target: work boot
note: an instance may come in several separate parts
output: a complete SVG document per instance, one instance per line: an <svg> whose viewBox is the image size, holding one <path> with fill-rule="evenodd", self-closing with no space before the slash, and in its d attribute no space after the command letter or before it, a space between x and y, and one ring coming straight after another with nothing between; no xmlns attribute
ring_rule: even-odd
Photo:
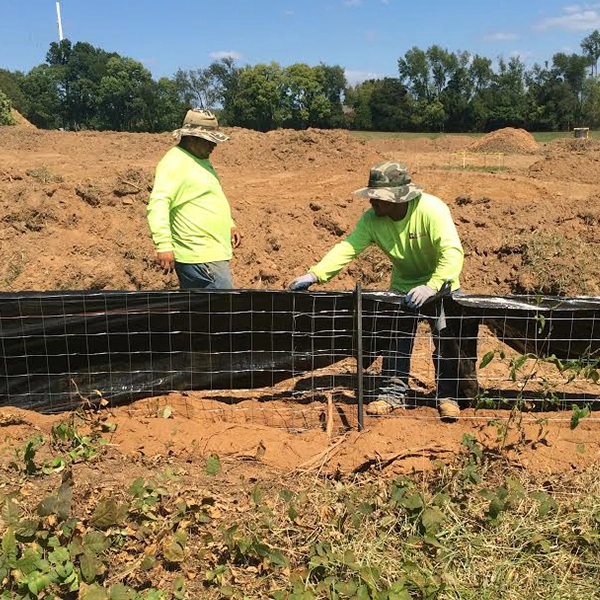
<svg viewBox="0 0 600 600"><path fill-rule="evenodd" d="M438 410L442 421L447 422L453 422L457 420L460 414L460 408L458 403L455 399L447 398L439 399Z"/></svg>
<svg viewBox="0 0 600 600"><path fill-rule="evenodd" d="M366 408L366 413L370 415L385 415L390 413L397 408L406 408L405 398L406 392L408 388L407 384L400 378L392 377L383 382L386 384L380 387L380 392L376 400L368 404Z"/></svg>

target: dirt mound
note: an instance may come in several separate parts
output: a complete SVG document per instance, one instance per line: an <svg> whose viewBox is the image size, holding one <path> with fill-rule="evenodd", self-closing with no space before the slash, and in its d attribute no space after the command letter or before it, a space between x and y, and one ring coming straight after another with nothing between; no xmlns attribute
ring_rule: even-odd
<svg viewBox="0 0 600 600"><path fill-rule="evenodd" d="M409 138L381 138L368 141L369 145L383 153L404 152L430 153L447 151L452 152L460 151L468 147L473 141L472 137L464 135L446 135L436 138L423 137Z"/></svg>
<svg viewBox="0 0 600 600"><path fill-rule="evenodd" d="M15 109L11 109L11 115L15 121L16 125L37 129L37 128L24 117Z"/></svg>
<svg viewBox="0 0 600 600"><path fill-rule="evenodd" d="M288 171L298 167L324 166L331 164L345 163L349 168L362 166L366 156L372 152L365 142L351 135L346 130L322 130L310 128L302 131L279 129L265 133L239 128L229 128L224 130L231 136L224 149L222 164L228 167L275 169L275 172Z"/></svg>
<svg viewBox="0 0 600 600"><path fill-rule="evenodd" d="M600 140L594 139L560 138L547 143L546 145L549 151L553 152L562 151L566 151L578 153L585 153L592 151L600 150Z"/></svg>
<svg viewBox="0 0 600 600"><path fill-rule="evenodd" d="M557 179L565 181L587 184L595 184L599 181L600 165L600 141L594 140L563 139L555 141L548 145L550 151L545 154L544 158L534 163L529 169L529 176L544 179Z"/></svg>
<svg viewBox="0 0 600 600"><path fill-rule="evenodd" d="M539 152L539 147L533 136L523 129L508 128L504 128L492 132L468 146L468 150L474 152L499 152L507 154L529 154Z"/></svg>

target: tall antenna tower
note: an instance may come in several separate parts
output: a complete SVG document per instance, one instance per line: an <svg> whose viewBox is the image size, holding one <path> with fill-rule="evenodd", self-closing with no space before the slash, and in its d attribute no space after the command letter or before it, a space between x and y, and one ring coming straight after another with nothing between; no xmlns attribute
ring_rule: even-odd
<svg viewBox="0 0 600 600"><path fill-rule="evenodd" d="M62 24L60 6L60 2L57 0L56 2L56 6L57 20L58 28L59 42L62 42L63 38L63 35Z"/></svg>

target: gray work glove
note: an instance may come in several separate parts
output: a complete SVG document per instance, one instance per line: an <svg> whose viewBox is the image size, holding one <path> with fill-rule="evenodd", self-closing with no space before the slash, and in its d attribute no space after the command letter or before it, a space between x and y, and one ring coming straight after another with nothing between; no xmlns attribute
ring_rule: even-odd
<svg viewBox="0 0 600 600"><path fill-rule="evenodd" d="M422 285L415 287L408 292L405 298L405 302L408 307L415 309L419 309L436 294L436 291L431 288L427 285Z"/></svg>
<svg viewBox="0 0 600 600"><path fill-rule="evenodd" d="M308 273L304 275L295 279L289 284L288 289L292 291L306 290L312 285L318 281L317 277L312 273Z"/></svg>

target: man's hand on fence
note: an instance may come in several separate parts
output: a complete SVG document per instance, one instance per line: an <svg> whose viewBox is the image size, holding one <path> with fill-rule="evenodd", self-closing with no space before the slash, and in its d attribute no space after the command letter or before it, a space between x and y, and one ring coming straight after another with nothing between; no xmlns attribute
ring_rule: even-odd
<svg viewBox="0 0 600 600"><path fill-rule="evenodd" d="M405 302L408 307L415 309L419 309L429 300L436 294L435 290L426 285L422 285L414 288L409 291L405 298Z"/></svg>
<svg viewBox="0 0 600 600"><path fill-rule="evenodd" d="M304 275L295 279L289 284L288 289L292 291L306 290L312 285L318 281L316 276L312 273L308 273Z"/></svg>
<svg viewBox="0 0 600 600"><path fill-rule="evenodd" d="M162 269L165 275L173 272L175 265L175 257L173 251L167 252L157 252L157 261Z"/></svg>

